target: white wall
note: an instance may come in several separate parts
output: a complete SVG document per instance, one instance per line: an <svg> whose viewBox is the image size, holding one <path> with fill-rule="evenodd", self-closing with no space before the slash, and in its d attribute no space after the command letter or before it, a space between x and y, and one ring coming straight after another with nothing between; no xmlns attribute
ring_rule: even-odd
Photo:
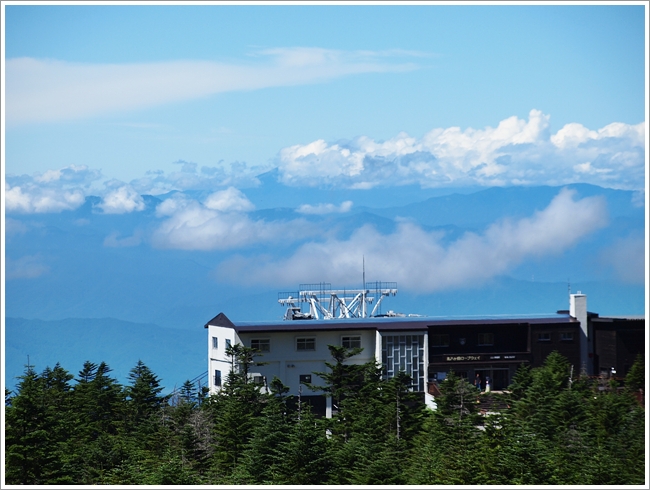
<svg viewBox="0 0 650 490"><path fill-rule="evenodd" d="M375 330L331 331L273 332L265 333L251 333L239 332L241 343L247 347L251 347L251 339L270 339L270 352L263 353L255 359L269 364L251 368L251 372L259 373L267 378L269 384L275 375L289 388L291 394L297 395L300 384L299 379L300 375L312 375L312 384L324 384L321 378L313 375L313 371L328 372L324 362L333 362L327 345L341 345L341 337L346 336L361 336L362 353L350 359L350 363L361 364L375 359ZM315 351L297 351L296 339L300 337L306 337L315 338ZM302 394L307 395L318 394L303 387Z"/></svg>
<svg viewBox="0 0 650 490"><path fill-rule="evenodd" d="M221 371L222 385L225 381L227 376L231 369L231 363L229 357L225 354L226 344L226 340L230 340L233 345L240 342L234 329L229 327L224 327L209 325L208 330L208 340L207 344L208 350L208 378L210 393L214 393L218 391L219 387L214 386L214 377L216 369ZM218 338L218 345L217 349L213 349L213 337Z"/></svg>
<svg viewBox="0 0 650 490"><path fill-rule="evenodd" d="M591 341L589 334L589 330L587 308L587 300L586 295L579 293L577 294L570 294L570 315L575 318L580 322L581 329L580 334L580 349L581 365L586 367L588 375L592 375L593 373L591 368L592 364L589 360L589 354L590 350L589 345Z"/></svg>

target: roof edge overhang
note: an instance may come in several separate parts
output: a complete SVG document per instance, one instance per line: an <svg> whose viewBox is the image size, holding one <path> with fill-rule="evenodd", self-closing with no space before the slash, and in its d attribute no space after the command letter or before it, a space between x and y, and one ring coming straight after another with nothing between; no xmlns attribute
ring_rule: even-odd
<svg viewBox="0 0 650 490"><path fill-rule="evenodd" d="M276 322L240 322L232 326L239 333L318 331L336 331L373 330L382 332L393 331L426 331L431 328L449 326L459 327L466 326L519 324L524 325L566 324L577 322L569 314L553 316L468 319L451 319L423 318L416 320L410 319L406 320L398 318L389 320L384 319L376 321L366 319L358 320L347 319L342 321L332 320L300 320Z"/></svg>
<svg viewBox="0 0 650 490"><path fill-rule="evenodd" d="M231 328L235 328L234 323L222 312L221 312L210 320L204 325L204 328L208 328L210 325Z"/></svg>

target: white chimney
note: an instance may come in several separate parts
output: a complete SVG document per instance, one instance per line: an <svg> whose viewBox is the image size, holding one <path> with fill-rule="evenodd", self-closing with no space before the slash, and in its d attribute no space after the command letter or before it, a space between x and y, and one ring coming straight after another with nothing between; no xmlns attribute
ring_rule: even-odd
<svg viewBox="0 0 650 490"><path fill-rule="evenodd" d="M588 374L592 375L592 367L589 361L589 337L587 313L587 297L579 291L577 294L570 294L570 315L579 321L581 329L580 336L580 356L581 368L585 366Z"/></svg>

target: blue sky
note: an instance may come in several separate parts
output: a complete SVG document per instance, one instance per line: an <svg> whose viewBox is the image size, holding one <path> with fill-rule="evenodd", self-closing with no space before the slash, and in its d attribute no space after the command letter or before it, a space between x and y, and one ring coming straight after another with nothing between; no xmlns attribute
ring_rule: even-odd
<svg viewBox="0 0 650 490"><path fill-rule="evenodd" d="M539 111L543 120L539 135L523 138L529 143L555 135L568 124L579 125L564 133L596 132L616 122L634 127L645 121L645 15L644 6L425 6L61 6L7 5L5 21L6 129L5 136L6 172L13 175L42 173L75 165L102 171L94 186L102 193L104 180L132 181L151 171L178 172L177 160L229 170L233 161L263 170L277 166L282 150L323 140L329 146L363 137L376 143L404 139L403 134L420 142L430 131L457 127L461 132L486 130L512 118L527 123L532 110ZM628 175L611 179L610 187L643 188L643 183ZM587 155L570 155L571 165L586 164ZM598 181L593 166L584 171ZM544 177L534 176L528 181L544 183Z"/></svg>
<svg viewBox="0 0 650 490"><path fill-rule="evenodd" d="M361 254L413 290L433 291L470 286L533 264L542 274L546 258L565 258L597 233L609 233L621 242L593 244L592 255L581 262L581 271L604 260L638 285L643 282L647 244L639 216L646 200L646 20L646 5L493 5L163 6L54 6L5 4L3 164L9 280L37 282L55 271L55 256L38 249L22 250L17 243L41 245L45 217L63 216L57 224L71 234L104 233L85 254L147 249L186 253L211 271L200 279L227 285L235 277L268 287L314 281L348 282L357 276ZM629 214L609 221L603 196L585 196L562 189L523 215L515 208L476 229L460 227L456 236L395 215L381 233L379 216L369 223L356 216L363 202L386 208L386 195L417 188L407 205L455 189L519 186L562 186L583 183L627 191ZM273 170L278 185L267 185L257 176ZM88 196L98 196L90 215L81 215ZM563 267L560 271L548 280L566 281ZM309 269L310 257L318 257L319 268ZM161 196L155 206L142 195ZM349 233L335 234L333 222ZM286 208L266 214L265 208ZM331 229L321 223L329 216Z"/></svg>

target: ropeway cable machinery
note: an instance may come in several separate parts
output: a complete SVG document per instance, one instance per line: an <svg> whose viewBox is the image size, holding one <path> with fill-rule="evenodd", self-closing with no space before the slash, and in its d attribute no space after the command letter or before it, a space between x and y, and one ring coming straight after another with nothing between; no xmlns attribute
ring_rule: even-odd
<svg viewBox="0 0 650 490"><path fill-rule="evenodd" d="M286 320L348 318L363 318L379 316L380 306L385 297L397 295L397 282L372 282L364 283L364 287L360 289L332 289L330 283L300 284L298 292L280 292L278 298L278 302L287 308L284 318ZM302 312L301 304L309 304L309 312ZM369 306L373 306L371 311Z"/></svg>

